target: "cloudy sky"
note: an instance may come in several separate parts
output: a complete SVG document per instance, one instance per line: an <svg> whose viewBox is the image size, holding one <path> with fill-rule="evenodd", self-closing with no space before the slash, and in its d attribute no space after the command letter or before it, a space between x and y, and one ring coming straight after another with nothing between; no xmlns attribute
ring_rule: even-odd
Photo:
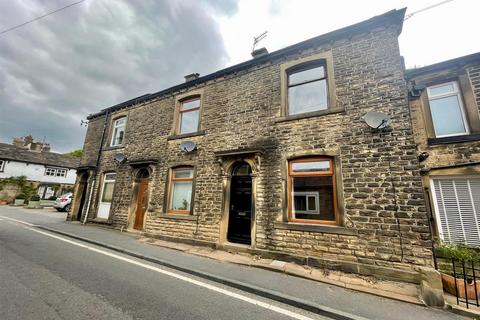
<svg viewBox="0 0 480 320"><path fill-rule="evenodd" d="M268 36L260 43L271 52L286 46L363 20L396 8L408 7L407 15L441 0L366 0L360 1L274 0L87 0L82 3L7 33L0 35L0 142L10 142L12 137L30 134L40 140L46 139L56 151L63 152L81 148L86 128L80 126L80 120L95 111L146 93L151 93L182 82L184 75L194 72L204 75L251 58L252 38L268 29ZM406 21L399 42L408 67L421 66L480 51L480 43L478 39L480 2L469 0L456 0L417 15ZM0 31L19 24L76 1L72 0L0 0Z"/></svg>

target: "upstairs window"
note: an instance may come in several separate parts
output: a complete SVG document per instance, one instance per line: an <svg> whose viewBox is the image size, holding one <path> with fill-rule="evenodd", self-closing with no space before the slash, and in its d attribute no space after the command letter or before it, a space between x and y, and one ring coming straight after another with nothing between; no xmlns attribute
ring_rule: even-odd
<svg viewBox="0 0 480 320"><path fill-rule="evenodd" d="M199 131L199 117L200 113L201 101L200 97L191 98L186 100L181 101L179 111L179 120L177 132L178 134L182 134L191 133Z"/></svg>
<svg viewBox="0 0 480 320"><path fill-rule="evenodd" d="M67 175L68 169L56 168L47 167L45 170L45 176L60 177L66 177Z"/></svg>
<svg viewBox="0 0 480 320"><path fill-rule="evenodd" d="M336 200L336 193L333 158L307 158L290 161L289 166L289 178L288 182L289 198L289 220L293 222L335 224L338 222L338 218Z"/></svg>
<svg viewBox="0 0 480 320"><path fill-rule="evenodd" d="M188 214L191 212L191 208L193 185L193 172L194 172L192 167L184 167L178 168L172 170L171 180L170 187L170 191L169 212L174 213L179 213Z"/></svg>
<svg viewBox="0 0 480 320"><path fill-rule="evenodd" d="M325 65L319 62L312 64L308 64L292 70L288 72L288 115L294 115L324 110L328 109L328 99L327 76Z"/></svg>
<svg viewBox="0 0 480 320"><path fill-rule="evenodd" d="M122 145L124 141L124 137L126 122L126 117L122 117L114 121L114 125L113 127L111 145L112 147L116 146L120 146Z"/></svg>
<svg viewBox="0 0 480 320"><path fill-rule="evenodd" d="M469 134L469 130L458 84L456 81L434 85L427 88L428 99L435 135L437 138L463 135Z"/></svg>
<svg viewBox="0 0 480 320"><path fill-rule="evenodd" d="M0 160L0 172L4 172L5 164L5 160Z"/></svg>

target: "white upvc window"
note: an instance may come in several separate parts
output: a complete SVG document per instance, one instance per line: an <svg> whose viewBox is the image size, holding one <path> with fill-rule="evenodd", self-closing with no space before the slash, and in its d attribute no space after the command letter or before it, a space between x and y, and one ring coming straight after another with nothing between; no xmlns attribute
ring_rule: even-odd
<svg viewBox="0 0 480 320"><path fill-rule="evenodd" d="M123 144L124 140L125 129L126 123L126 117L121 117L123 118L116 119L114 123L111 142L110 146L119 146Z"/></svg>
<svg viewBox="0 0 480 320"><path fill-rule="evenodd" d="M480 246L480 177L457 176L459 177L435 177L431 179L431 187L436 219L440 238L447 242L461 244L472 247L476 247Z"/></svg>
<svg viewBox="0 0 480 320"><path fill-rule="evenodd" d="M446 137L464 135L469 134L469 129L458 83L454 81L427 87L428 100L434 129L436 137Z"/></svg>
<svg viewBox="0 0 480 320"><path fill-rule="evenodd" d="M45 170L45 174L46 176L59 177L66 177L67 175L68 170L67 169L57 168L47 167Z"/></svg>
<svg viewBox="0 0 480 320"><path fill-rule="evenodd" d="M7 161L3 160L0 159L0 172L3 172L5 168L5 162Z"/></svg>
<svg viewBox="0 0 480 320"><path fill-rule="evenodd" d="M294 207L293 205L294 214L320 214L319 201L319 192L294 192Z"/></svg>

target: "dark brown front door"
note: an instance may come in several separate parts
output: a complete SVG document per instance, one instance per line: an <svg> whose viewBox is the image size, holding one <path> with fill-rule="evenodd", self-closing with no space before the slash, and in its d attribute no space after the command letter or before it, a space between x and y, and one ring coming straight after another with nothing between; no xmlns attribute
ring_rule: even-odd
<svg viewBox="0 0 480 320"><path fill-rule="evenodd" d="M135 216L134 229L141 230L143 229L144 217L147 208L148 198L147 189L148 191L148 179L141 179L138 185L137 203Z"/></svg>
<svg viewBox="0 0 480 320"><path fill-rule="evenodd" d="M239 170L233 172L231 184L230 206L227 239L230 242L245 244L251 245L251 233L252 211L252 180L250 174L250 167L246 164L242 164L237 167Z"/></svg>

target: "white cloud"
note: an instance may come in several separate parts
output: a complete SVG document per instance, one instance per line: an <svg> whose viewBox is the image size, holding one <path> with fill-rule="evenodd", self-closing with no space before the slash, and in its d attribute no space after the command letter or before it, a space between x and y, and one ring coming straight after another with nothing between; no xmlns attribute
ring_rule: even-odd
<svg viewBox="0 0 480 320"><path fill-rule="evenodd" d="M353 24L390 10L408 7L407 13L413 12L439 2L438 0L368 0L358 1L344 0L328 1L306 0L282 0L260 1L242 0L239 4L239 12L232 17L221 17L221 29L227 50L231 58L230 65L250 59L253 37L268 29L268 37L259 44L266 47L271 52L281 48L333 30ZM477 16L480 9L480 2L467 0L457 0L418 14L405 22L400 41L401 52L405 57L407 67L429 64L480 51L480 44L477 33L480 28L480 20Z"/></svg>
<svg viewBox="0 0 480 320"><path fill-rule="evenodd" d="M228 58L215 16L232 15L236 10L236 1L156 1L152 0L128 1L87 0L83 3L0 36L0 139L9 143L13 136L31 134L40 139L46 138L56 150L65 151L83 147L84 128L80 127L80 120L89 114L109 106L149 92L155 92L183 81L183 75L194 72L209 73L224 66ZM4 29L68 4L65 0L43 2L36 0L26 0L13 3L8 1L0 2L1 21L0 30Z"/></svg>

